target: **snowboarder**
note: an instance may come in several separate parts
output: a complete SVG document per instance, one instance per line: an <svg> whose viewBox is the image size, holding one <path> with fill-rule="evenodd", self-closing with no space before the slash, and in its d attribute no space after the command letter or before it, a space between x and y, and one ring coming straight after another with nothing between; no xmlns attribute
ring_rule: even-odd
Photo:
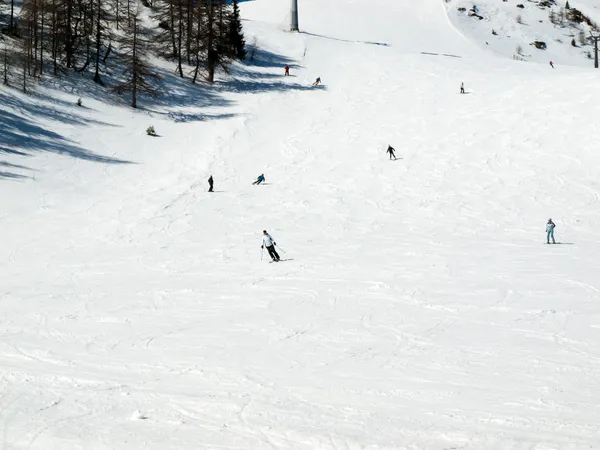
<svg viewBox="0 0 600 450"><path fill-rule="evenodd" d="M551 218L549 218L547 224L546 228L547 238L547 244L550 244L550 238L552 238L552 243L555 244L554 231L556 225L553 222Z"/></svg>
<svg viewBox="0 0 600 450"><path fill-rule="evenodd" d="M251 184L255 185L258 185L265 181L265 179L264 174L261 174L257 179L256 181Z"/></svg>
<svg viewBox="0 0 600 450"><path fill-rule="evenodd" d="M312 85L314 86L318 86L321 82L321 78L319 77L317 77L315 81Z"/></svg>
<svg viewBox="0 0 600 450"><path fill-rule="evenodd" d="M554 65L552 60L551 62L550 60L549 64L554 70Z"/></svg>
<svg viewBox="0 0 600 450"><path fill-rule="evenodd" d="M289 65L285 65L285 76L289 76Z"/></svg>
<svg viewBox="0 0 600 450"><path fill-rule="evenodd" d="M268 233L266 230L263 230L263 236L261 248L262 249L266 246L267 249L269 254L274 262L279 262L280 258L277 252L274 248L276 244L273 239Z"/></svg>
<svg viewBox="0 0 600 450"><path fill-rule="evenodd" d="M461 82L460 92L461 94L465 94L464 83L465 82Z"/></svg>
<svg viewBox="0 0 600 450"><path fill-rule="evenodd" d="M397 159L394 152L395 152L395 149L390 145L388 145L388 148L386 152L390 154L390 161L392 158L393 157L395 161Z"/></svg>
<svg viewBox="0 0 600 450"><path fill-rule="evenodd" d="M209 189L208 192L213 192L213 183L214 183L212 175L211 175L208 180L209 185Z"/></svg>

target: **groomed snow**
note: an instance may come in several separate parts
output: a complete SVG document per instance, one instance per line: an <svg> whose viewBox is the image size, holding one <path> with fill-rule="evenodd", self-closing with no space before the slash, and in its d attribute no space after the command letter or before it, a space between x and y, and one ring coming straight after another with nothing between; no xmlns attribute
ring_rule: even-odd
<svg viewBox="0 0 600 450"><path fill-rule="evenodd" d="M600 446L600 331L598 131L600 72L585 68L519 62L488 52L455 29L444 1L355 0L351 2L300 0L300 35L284 32L289 5L279 0L258 0L241 5L248 42L257 46L253 63L235 68L240 80L225 79L198 94L184 80L160 101L143 100L141 113L103 99L92 87L47 86L31 97L0 89L0 235L0 445L1 449L369 449L588 449ZM281 245L283 262L268 264L259 247L263 228ZM545 222L552 216L560 245L545 246ZM390 162L384 151L390 143L402 159ZM215 193L206 193L208 175L215 177ZM266 185L250 185L261 172L266 175ZM148 125L154 125L159 138L144 135ZM282 77L285 63L290 63L292 77ZM310 87L318 75L325 85ZM457 93L463 80L468 94ZM73 106L81 95L84 108Z"/></svg>

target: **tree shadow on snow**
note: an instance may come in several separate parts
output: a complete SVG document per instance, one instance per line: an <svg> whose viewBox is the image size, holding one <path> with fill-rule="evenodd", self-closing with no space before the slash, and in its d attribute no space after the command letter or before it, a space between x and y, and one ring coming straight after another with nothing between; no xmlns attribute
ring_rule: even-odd
<svg viewBox="0 0 600 450"><path fill-rule="evenodd" d="M292 69L302 68L303 66L296 64L293 60L283 56L260 48L253 49L248 49L249 59L244 63L249 67L274 68L279 68L282 70L287 64Z"/></svg>
<svg viewBox="0 0 600 450"><path fill-rule="evenodd" d="M292 83L265 81L258 81L238 79L220 81L216 87L216 88L224 91L242 93L258 93L284 91L308 91L315 88L313 87L315 86Z"/></svg>
<svg viewBox="0 0 600 450"><path fill-rule="evenodd" d="M15 169L19 169L35 171L36 170L29 167L17 164L10 163L6 161L0 161L0 167L5 167Z"/></svg>
<svg viewBox="0 0 600 450"><path fill-rule="evenodd" d="M0 171L0 179L11 180L18 180L29 179L32 178L24 175L12 173L10 172Z"/></svg>
<svg viewBox="0 0 600 450"><path fill-rule="evenodd" d="M79 146L55 132L45 128L36 121L35 117L19 116L5 110L0 110L0 124L2 124L2 133L0 133L0 153L16 156L33 156L33 152L46 152L60 154L87 161L111 164L127 164L132 162L109 157L94 153ZM29 169L25 166L6 162L1 165L15 169ZM20 101L15 97L13 101ZM4 173L4 177L10 176ZM10 178L18 178L18 176Z"/></svg>
<svg viewBox="0 0 600 450"><path fill-rule="evenodd" d="M71 125L92 125L117 126L112 124L80 116L76 114L65 111L55 108L50 105L55 105L66 106L70 108L78 108L74 103L72 104L63 100L41 93L32 93L27 97L52 104L48 105L38 102L28 102L23 100L20 96L12 95L8 92L0 91L0 104L6 106L22 113L24 115L37 116Z"/></svg>
<svg viewBox="0 0 600 450"><path fill-rule="evenodd" d="M130 94L119 96L110 88L118 82L117 69L102 73L103 85L93 83L91 72L78 73L71 71L57 76L45 75L41 84L45 89L38 89L26 97L21 94L12 95L10 91L0 91L0 102L9 109L0 110L0 122L2 129L0 136L0 153L16 157L34 156L36 152L56 153L87 161L109 164L130 164L134 162L97 154L82 147L53 130L51 125L38 119L76 126L111 126L118 127L122 125L93 119L88 115L94 109L86 106L86 99L93 99L103 103L123 107L129 104ZM178 77L174 62L172 68L154 68L164 78L157 85L162 95L156 96L140 95L138 99L139 111L166 116L176 122L220 120L233 118L237 115L226 110L236 103L226 93L256 93L312 90L315 86L299 84L284 76L283 69L288 64L292 69L301 67L288 58L265 50L255 49L253 61L233 64L226 75L219 71L215 83L209 83L200 78L196 84L191 83L190 66L184 70L185 78ZM17 180L32 178L17 172L24 170L33 170L25 166L11 162L0 163L0 178ZM60 97L53 95L53 90L67 94ZM84 106L80 107L76 105L77 98L81 98ZM263 70L277 68L282 71L274 74L272 70ZM211 112L204 112L203 108L211 108ZM214 113L214 108L222 109ZM10 172L2 169L10 167ZM325 89L322 85L317 89Z"/></svg>

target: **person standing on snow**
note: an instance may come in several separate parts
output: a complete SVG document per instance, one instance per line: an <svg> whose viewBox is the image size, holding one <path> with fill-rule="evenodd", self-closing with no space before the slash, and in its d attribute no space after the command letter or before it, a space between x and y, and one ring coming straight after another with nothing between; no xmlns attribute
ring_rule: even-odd
<svg viewBox="0 0 600 450"><path fill-rule="evenodd" d="M209 189L208 192L213 192L213 183L214 183L212 175L211 174L208 180L209 185Z"/></svg>
<svg viewBox="0 0 600 450"><path fill-rule="evenodd" d="M551 62L550 60L549 64L554 70L554 65L552 60Z"/></svg>
<svg viewBox="0 0 600 450"><path fill-rule="evenodd" d="M547 224L546 228L547 238L547 244L550 244L550 238L552 238L552 243L555 244L554 231L554 230L556 226L553 222L551 218L549 218Z"/></svg>
<svg viewBox="0 0 600 450"><path fill-rule="evenodd" d="M267 251L268 249L269 254L274 262L279 262L280 258L276 250L275 251L275 246L276 244L273 239L268 233L266 230L263 230L263 236L261 248L262 250L266 245Z"/></svg>
<svg viewBox="0 0 600 450"><path fill-rule="evenodd" d="M395 149L390 145L388 145L388 148L386 152L390 154L390 161L392 158L393 157L395 161L397 159L394 152L395 152Z"/></svg>
<svg viewBox="0 0 600 450"><path fill-rule="evenodd" d="M461 82L460 92L461 94L465 94L464 83L465 82Z"/></svg>
<svg viewBox="0 0 600 450"><path fill-rule="evenodd" d="M284 67L285 72L285 76L289 76L289 65L285 65L285 69Z"/></svg>
<svg viewBox="0 0 600 450"><path fill-rule="evenodd" d="M316 81L312 83L313 86L317 86L321 83L321 79L320 77L316 77L318 78L315 80Z"/></svg>
<svg viewBox="0 0 600 450"><path fill-rule="evenodd" d="M264 174L261 174L257 179L256 181L251 184L255 185L258 185L265 181L265 179Z"/></svg>

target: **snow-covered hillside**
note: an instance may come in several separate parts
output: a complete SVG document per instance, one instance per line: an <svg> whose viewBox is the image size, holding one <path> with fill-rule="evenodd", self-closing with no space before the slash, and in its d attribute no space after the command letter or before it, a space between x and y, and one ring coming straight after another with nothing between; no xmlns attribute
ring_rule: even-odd
<svg viewBox="0 0 600 450"><path fill-rule="evenodd" d="M599 446L600 400L600 284L598 280L600 172L595 141L600 75L592 69L569 66L558 70L498 57L459 32L453 7L439 1L355 0L347 3L300 0L300 34L282 31L290 6L279 0L258 0L242 4L247 41L255 47L254 60L198 95L184 80L140 113L105 101L88 87L44 87L31 97L1 88L0 181L0 274L0 449L591 449ZM263 229L273 234L285 261L269 264L260 247ZM553 217L560 245L545 245L545 222ZM402 159L390 161L384 151L390 143ZM215 177L215 193L207 193L207 177ZM256 187L251 182L263 172L267 183ZM144 135L151 124L161 137ZM283 65L291 66L291 77L283 77ZM319 75L324 85L310 86ZM79 96L85 107L73 106ZM458 94L463 81L467 95Z"/></svg>
<svg viewBox="0 0 600 450"><path fill-rule="evenodd" d="M570 65L593 67L594 47L589 34L598 35L600 20L600 7L594 0L576 0L568 2L560 0L490 0L476 1L452 0L445 3L453 24L462 31L478 46L516 60L548 63L552 61L555 66ZM535 42L544 43L536 46Z"/></svg>

